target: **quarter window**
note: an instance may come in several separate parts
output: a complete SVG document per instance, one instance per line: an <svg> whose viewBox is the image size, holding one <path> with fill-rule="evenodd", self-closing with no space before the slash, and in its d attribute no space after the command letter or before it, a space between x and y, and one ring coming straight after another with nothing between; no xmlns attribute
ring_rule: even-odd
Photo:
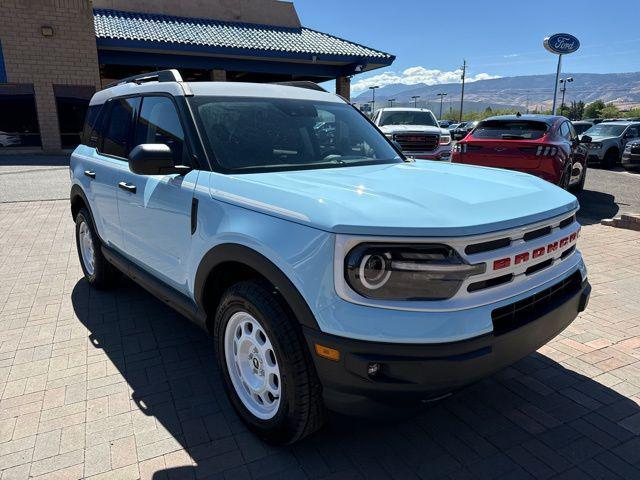
<svg viewBox="0 0 640 480"><path fill-rule="evenodd" d="M109 119L104 133L104 137L102 149L103 153L123 158L126 158L130 150L130 139L133 117L133 113L136 109L140 99L138 98L127 98L125 99L117 99L113 100Z"/></svg>
<svg viewBox="0 0 640 480"><path fill-rule="evenodd" d="M569 141L571 138L569 127L567 122L563 122L560 127L559 131L561 136Z"/></svg>
<svg viewBox="0 0 640 480"><path fill-rule="evenodd" d="M189 165L188 154L185 144L184 134L177 111L173 102L168 97L156 97L150 96L142 98L142 105L136 129L135 140L134 145L145 144L164 144L170 147L172 152L175 165L185 164Z"/></svg>

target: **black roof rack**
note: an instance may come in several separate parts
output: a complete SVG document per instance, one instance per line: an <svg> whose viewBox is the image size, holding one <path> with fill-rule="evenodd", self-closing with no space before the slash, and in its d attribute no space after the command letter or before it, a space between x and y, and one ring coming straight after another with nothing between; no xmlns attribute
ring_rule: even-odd
<svg viewBox="0 0 640 480"><path fill-rule="evenodd" d="M302 88L319 91L326 92L328 93L328 91L319 85L314 82L310 81L284 81L282 82L274 82L274 84Z"/></svg>
<svg viewBox="0 0 640 480"><path fill-rule="evenodd" d="M132 83L140 84L153 81L164 82L184 82L178 70L174 69L164 70L144 73L124 78L108 84L105 88L110 88L121 84Z"/></svg>

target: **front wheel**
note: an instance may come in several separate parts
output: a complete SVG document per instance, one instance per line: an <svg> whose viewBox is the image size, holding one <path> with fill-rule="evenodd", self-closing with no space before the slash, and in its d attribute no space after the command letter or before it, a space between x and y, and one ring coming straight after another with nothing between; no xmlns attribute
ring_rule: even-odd
<svg viewBox="0 0 640 480"><path fill-rule="evenodd" d="M618 153L615 149L611 149L606 152L604 157L603 160L603 167L606 169L611 169L615 167L618 161L618 157L619 157Z"/></svg>
<svg viewBox="0 0 640 480"><path fill-rule="evenodd" d="M319 381L312 362L296 323L296 319L278 295L266 285L255 281L237 283L226 291L221 301L215 318L214 335L218 362L223 374L226 390L237 413L252 431L265 440L277 444L293 443L316 430L324 423L325 413Z"/></svg>

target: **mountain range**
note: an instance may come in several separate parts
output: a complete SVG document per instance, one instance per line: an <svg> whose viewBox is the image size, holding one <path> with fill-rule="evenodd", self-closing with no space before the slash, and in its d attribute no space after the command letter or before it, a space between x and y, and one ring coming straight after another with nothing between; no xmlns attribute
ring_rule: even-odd
<svg viewBox="0 0 640 480"><path fill-rule="evenodd" d="M555 74L517 76L475 81L465 85L465 111L482 110L489 106L493 109L507 108L526 109L528 105L529 110L549 108L552 103ZM640 105L640 72L624 73L595 74L589 73L563 73L561 78L573 78L572 82L566 84L565 103L581 100L587 103L600 99L607 103L612 102L622 109L632 108ZM435 112L441 107L437 93L446 93L443 104L443 113L452 110L460 110L461 83L433 85L419 84L406 85L402 84L392 84L376 89L376 107L387 106L389 99L395 99L394 105L413 105L412 96L421 96L417 101L419 106L430 108ZM371 91L367 90L351 100L357 104L369 102L372 97ZM561 100L561 92L559 88L558 93L558 105Z"/></svg>

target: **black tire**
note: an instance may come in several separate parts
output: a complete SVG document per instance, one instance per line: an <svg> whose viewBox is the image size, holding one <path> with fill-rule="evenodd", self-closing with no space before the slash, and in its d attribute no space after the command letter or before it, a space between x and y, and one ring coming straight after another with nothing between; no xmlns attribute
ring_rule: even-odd
<svg viewBox="0 0 640 480"><path fill-rule="evenodd" d="M116 285L119 277L120 273L115 267L106 260L102 253L100 246L100 242L88 211L86 208L81 208L75 219L76 225L75 232L77 249L80 262L85 278L90 285L97 289L109 289ZM84 223L91 235L91 241L93 245L94 260L93 271L88 268L83 257L81 245L80 233Z"/></svg>
<svg viewBox="0 0 640 480"><path fill-rule="evenodd" d="M611 148L606 152L602 162L603 168L608 169L613 169L617 164L619 159L619 155L617 149Z"/></svg>
<svg viewBox="0 0 640 480"><path fill-rule="evenodd" d="M580 181L576 184L570 187L570 189L569 189L572 193L577 194L581 193L584 189L586 179L587 171L587 167L586 162L582 170Z"/></svg>
<svg viewBox="0 0 640 480"><path fill-rule="evenodd" d="M563 173L561 176L558 186L563 189L568 190L569 189L571 173L571 165L567 164Z"/></svg>
<svg viewBox="0 0 640 480"><path fill-rule="evenodd" d="M223 296L216 313L213 336L218 361L227 393L235 410L251 431L267 442L280 445L292 443L314 432L322 426L326 418L326 413L322 398L322 390L311 358L296 319L279 295L268 285L254 281L244 281L229 288ZM233 314L246 311L257 320L264 329L273 347L281 373L281 395L278 409L273 417L267 420L260 419L246 408L235 389L228 370L225 352L225 330Z"/></svg>

